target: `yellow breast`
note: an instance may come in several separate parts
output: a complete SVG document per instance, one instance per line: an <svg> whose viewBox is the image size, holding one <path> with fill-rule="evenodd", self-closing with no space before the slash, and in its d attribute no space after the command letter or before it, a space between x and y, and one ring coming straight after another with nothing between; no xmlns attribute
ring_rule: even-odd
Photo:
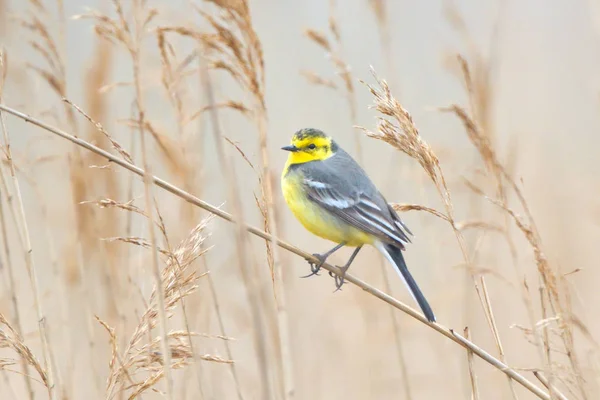
<svg viewBox="0 0 600 400"><path fill-rule="evenodd" d="M343 221L328 211L307 198L301 182L303 178L302 173L295 171L288 173L286 168L282 176L281 185L284 198L288 206L295 216L307 230L316 235L325 239L338 243L344 242L349 246L359 246L365 244L372 244L374 240L372 236L355 227Z"/></svg>

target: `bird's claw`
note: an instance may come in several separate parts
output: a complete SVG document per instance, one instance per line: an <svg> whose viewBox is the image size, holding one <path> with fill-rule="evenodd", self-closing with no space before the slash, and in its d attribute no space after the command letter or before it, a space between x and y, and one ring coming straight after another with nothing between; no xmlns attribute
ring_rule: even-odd
<svg viewBox="0 0 600 400"><path fill-rule="evenodd" d="M345 275L348 268L346 267L340 267L341 272L339 275L335 274L334 275L331 271L329 272L330 276L334 277L335 280L336 290L334 290L334 293L340 290L342 290L341 289L345 282Z"/></svg>
<svg viewBox="0 0 600 400"><path fill-rule="evenodd" d="M319 254L316 253L312 255L319 261L316 263L311 260L308 260L309 266L310 264L311 273L305 276L302 276L302 278L306 278L310 277L314 275L319 275L319 271L320 271L327 258L331 253ZM328 271L329 275L335 279L335 283L336 289L334 292L340 291L345 282L345 275L354 257L352 257L348 263L342 267L338 267L341 273L337 274L332 271Z"/></svg>
<svg viewBox="0 0 600 400"><path fill-rule="evenodd" d="M321 256L323 255L317 254L316 253L312 255L320 261L317 263L311 262L313 261L308 261L309 265L310 265L311 273L305 276L300 277L302 278L307 278L315 275L319 276L319 272L321 268L325 261L325 257Z"/></svg>

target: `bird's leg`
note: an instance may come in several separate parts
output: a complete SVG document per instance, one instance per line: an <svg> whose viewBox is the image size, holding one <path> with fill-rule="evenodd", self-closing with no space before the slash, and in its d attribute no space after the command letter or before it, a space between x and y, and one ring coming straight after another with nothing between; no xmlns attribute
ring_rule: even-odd
<svg viewBox="0 0 600 400"><path fill-rule="evenodd" d="M344 243L340 243L330 250L325 253L321 254L316 253L312 255L320 261L316 264L310 261L309 260L309 264L311 269L311 274L301 277L306 278L315 275L317 275L322 266L325 262L329 256L341 248L346 244Z"/></svg>
<svg viewBox="0 0 600 400"><path fill-rule="evenodd" d="M346 272L359 252L361 250L362 246L358 246L354 251L351 256L347 263L342 267L339 267L341 271L340 275L335 275L331 272L330 271L330 275L334 276L335 279L336 289L334 292L340 290L345 281L345 276Z"/></svg>

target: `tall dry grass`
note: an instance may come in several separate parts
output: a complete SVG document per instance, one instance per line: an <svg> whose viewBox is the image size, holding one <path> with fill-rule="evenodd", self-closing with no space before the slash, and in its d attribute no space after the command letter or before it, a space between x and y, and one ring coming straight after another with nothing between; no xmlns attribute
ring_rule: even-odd
<svg viewBox="0 0 600 400"><path fill-rule="evenodd" d="M148 398L255 399L355 398L592 399L599 393L595 285L585 285L598 275L556 254L552 225L565 211L556 206L549 216L535 208L545 184L523 180L533 153L544 150L521 143L507 149L509 134L495 118L503 106L497 83L498 54L485 55L468 17L448 2L442 10L448 32L458 38L460 51L449 50L441 64L458 90L449 90L437 112L422 113L410 95L433 78L422 74L408 80L397 70L414 64L397 29L398 4L375 0L355 5L332 1L319 6L323 14L292 15L285 7L306 7L291 2L280 7L242 0L216 0L175 4L140 0L82 4L68 1L0 1L0 127L2 131L0 174L0 275L0 398ZM305 233L283 206L277 184L283 156L278 150L297 128L314 125L316 120L362 163L417 236L407 252L408 262L435 309L439 324L428 324L412 305L387 265L369 251L360 256L342 293L331 294L334 283L327 277L298 280L312 254L327 245ZM499 41L502 20L491 22L492 40ZM323 267L336 274L343 255ZM441 104L437 86L426 102ZM443 130L434 130L428 118L442 121ZM415 6L401 9L405 16L422 10ZM577 157L561 168L576 170Z"/></svg>

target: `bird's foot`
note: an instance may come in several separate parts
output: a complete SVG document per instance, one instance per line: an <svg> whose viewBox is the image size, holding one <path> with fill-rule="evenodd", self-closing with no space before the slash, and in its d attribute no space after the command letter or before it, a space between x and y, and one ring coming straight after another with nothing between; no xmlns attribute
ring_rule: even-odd
<svg viewBox="0 0 600 400"><path fill-rule="evenodd" d="M348 271L349 266L348 264L348 266L340 267L341 272L339 275L334 273L330 271L329 274L330 276L334 277L335 281L336 289L334 293L340 290L345 282L345 277L347 269Z"/></svg>
<svg viewBox="0 0 600 400"><path fill-rule="evenodd" d="M312 255L320 261L317 263L311 262L313 261L308 261L308 262L310 266L311 272L309 275L303 276L300 278L307 278L316 275L320 275L318 274L322 266L325 262L327 258L323 255L316 253Z"/></svg>

